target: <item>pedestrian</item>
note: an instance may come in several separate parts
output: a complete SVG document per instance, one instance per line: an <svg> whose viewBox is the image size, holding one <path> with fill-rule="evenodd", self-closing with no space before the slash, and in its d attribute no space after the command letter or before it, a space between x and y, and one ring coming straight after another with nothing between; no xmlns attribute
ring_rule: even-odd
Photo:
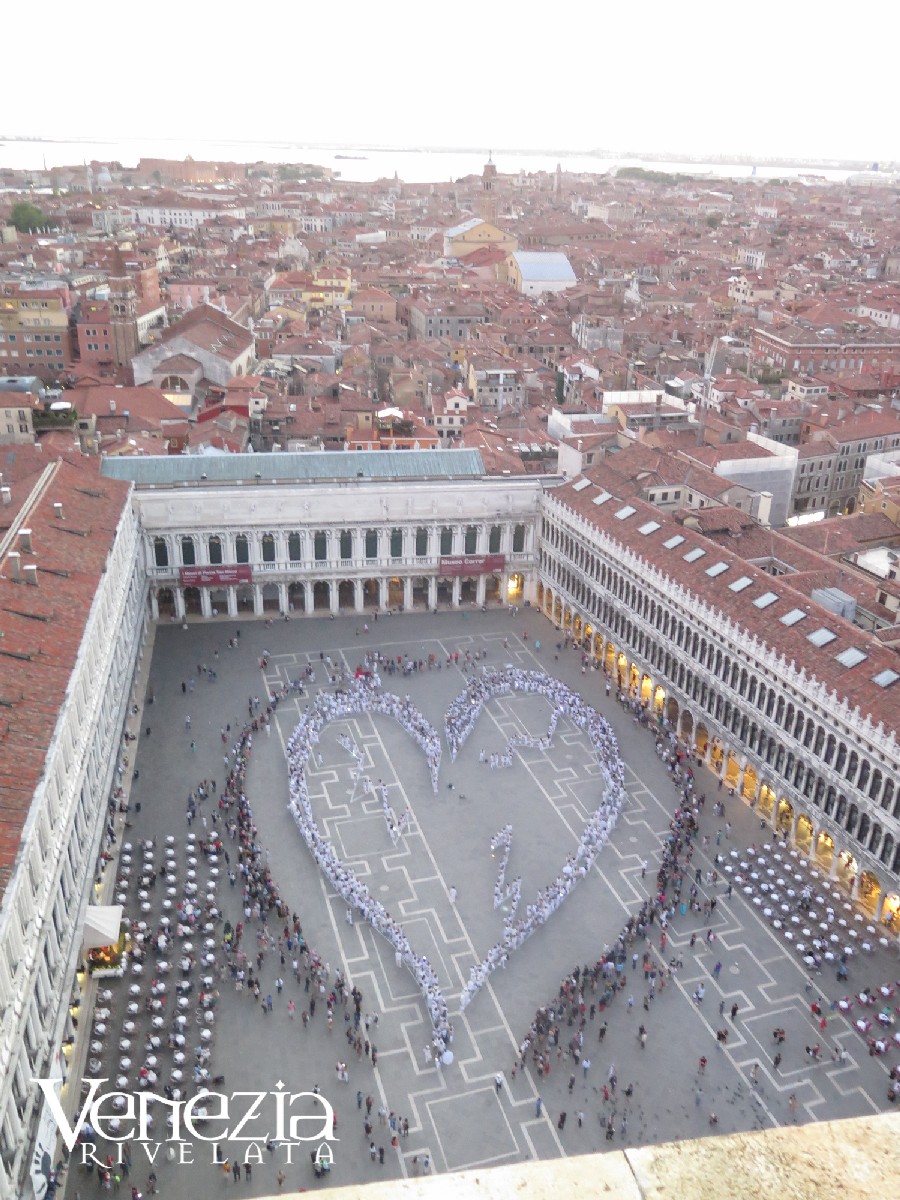
<svg viewBox="0 0 900 1200"><path fill-rule="evenodd" d="M380 1146L378 1149L378 1157L380 1165L384 1165L384 1147Z"/></svg>
<svg viewBox="0 0 900 1200"><path fill-rule="evenodd" d="M503 1077L501 1072L497 1072L494 1077L494 1081L496 1093L499 1095L502 1089Z"/></svg>
<svg viewBox="0 0 900 1200"><path fill-rule="evenodd" d="M734 1021L739 1010L739 1006L737 1002L732 1004L730 1011L731 1020Z"/></svg>
<svg viewBox="0 0 900 1200"><path fill-rule="evenodd" d="M584 1112L580 1109L576 1114L579 1129L583 1127L584 1117Z"/></svg>
<svg viewBox="0 0 900 1200"><path fill-rule="evenodd" d="M276 1180L279 1190L281 1189L285 1181L286 1177L285 1173L280 1167L276 1174Z"/></svg>
<svg viewBox="0 0 900 1200"><path fill-rule="evenodd" d="M703 1089L698 1086L695 1090L694 1096L695 1100L695 1106L698 1107L702 1104Z"/></svg>
<svg viewBox="0 0 900 1200"><path fill-rule="evenodd" d="M699 1061L698 1072L700 1074L704 1074L705 1072L708 1060L705 1056L702 1056Z"/></svg>
<svg viewBox="0 0 900 1200"><path fill-rule="evenodd" d="M777 1071L779 1068L782 1060L782 1056L780 1052L779 1052L774 1055L773 1063L774 1069Z"/></svg>
<svg viewBox="0 0 900 1200"><path fill-rule="evenodd" d="M538 1118L542 1115L542 1099L540 1095L537 1095L535 1102L535 1117Z"/></svg>
<svg viewBox="0 0 900 1200"><path fill-rule="evenodd" d="M370 1159L373 1162L375 1162L377 1155L377 1149L375 1145L374 1141L370 1141L369 1149Z"/></svg>
<svg viewBox="0 0 900 1200"><path fill-rule="evenodd" d="M591 1062L589 1058L585 1057L582 1062L583 1075L586 1081L588 1071L591 1065Z"/></svg>
<svg viewBox="0 0 900 1200"><path fill-rule="evenodd" d="M562 1131L565 1126L567 1115L566 1111L561 1111L557 1124L558 1130Z"/></svg>
<svg viewBox="0 0 900 1200"><path fill-rule="evenodd" d="M240 1164L236 1159L232 1166L232 1172L235 1183L239 1182L241 1174Z"/></svg>

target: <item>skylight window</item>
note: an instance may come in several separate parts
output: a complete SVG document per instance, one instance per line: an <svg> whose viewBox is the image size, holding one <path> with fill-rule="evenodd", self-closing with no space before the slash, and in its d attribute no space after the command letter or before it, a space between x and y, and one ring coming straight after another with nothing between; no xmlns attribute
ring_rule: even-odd
<svg viewBox="0 0 900 1200"><path fill-rule="evenodd" d="M737 593L741 592L752 584L753 581L750 577L742 576L729 585L729 589L734 592Z"/></svg>
<svg viewBox="0 0 900 1200"><path fill-rule="evenodd" d="M836 655L836 661L848 668L853 667L864 661L868 656L866 653L855 647L850 647Z"/></svg>
<svg viewBox="0 0 900 1200"><path fill-rule="evenodd" d="M685 539L683 535L676 534L666 540L663 544L666 549L674 549L685 541Z"/></svg>
<svg viewBox="0 0 900 1200"><path fill-rule="evenodd" d="M592 502L596 505L602 505L612 498L610 493L604 490L594 497Z"/></svg>
<svg viewBox="0 0 900 1200"><path fill-rule="evenodd" d="M896 682L900 677L900 673L888 668L880 672L873 678L873 682L878 686L882 688L887 688Z"/></svg>
<svg viewBox="0 0 900 1200"><path fill-rule="evenodd" d="M654 532L660 528L660 523L651 520L639 527L639 532L643 535L648 535Z"/></svg>
<svg viewBox="0 0 900 1200"><path fill-rule="evenodd" d="M765 593L753 601L754 606L760 609L764 609L768 607L779 599L778 595L770 591Z"/></svg>
<svg viewBox="0 0 900 1200"><path fill-rule="evenodd" d="M590 486L591 481L586 478L580 478L573 486L573 491L580 492Z"/></svg>
<svg viewBox="0 0 900 1200"><path fill-rule="evenodd" d="M807 640L817 647L822 647L828 644L838 636L830 630L824 627L820 627L808 636Z"/></svg>
<svg viewBox="0 0 900 1200"><path fill-rule="evenodd" d="M632 506L626 505L615 513L616 519L621 520L626 519L635 513L636 509Z"/></svg>
<svg viewBox="0 0 900 1200"><path fill-rule="evenodd" d="M729 569L729 564L721 561L714 564L706 570L706 574L713 579Z"/></svg>
<svg viewBox="0 0 900 1200"><path fill-rule="evenodd" d="M706 551L698 547L689 551L683 556L686 561L692 563L698 560L705 555Z"/></svg>
<svg viewBox="0 0 900 1200"><path fill-rule="evenodd" d="M802 610L795 608L780 618L781 623L789 627L795 625L805 618L807 614Z"/></svg>

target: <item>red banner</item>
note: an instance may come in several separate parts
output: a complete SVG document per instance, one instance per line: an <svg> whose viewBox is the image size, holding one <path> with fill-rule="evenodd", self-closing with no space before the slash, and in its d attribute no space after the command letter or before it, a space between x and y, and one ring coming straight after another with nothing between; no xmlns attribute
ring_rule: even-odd
<svg viewBox="0 0 900 1200"><path fill-rule="evenodd" d="M179 571L179 581L182 586L224 586L252 582L252 569L250 565L181 567Z"/></svg>
<svg viewBox="0 0 900 1200"><path fill-rule="evenodd" d="M501 554L485 555L442 556L439 561L439 576L460 576L489 574L494 572L501 571L505 568L505 555Z"/></svg>

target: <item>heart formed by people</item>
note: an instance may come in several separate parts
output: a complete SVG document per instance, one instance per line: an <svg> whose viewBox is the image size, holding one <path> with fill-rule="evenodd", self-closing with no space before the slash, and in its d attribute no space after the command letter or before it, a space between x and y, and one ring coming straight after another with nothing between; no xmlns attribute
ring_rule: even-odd
<svg viewBox="0 0 900 1200"><path fill-rule="evenodd" d="M519 693L545 696L551 709L548 731L536 744L550 746L559 719L564 716L588 738L600 772L599 803L582 828L576 848L566 856L552 880L546 882L518 916L520 889L519 880L508 890L516 898L498 941L473 968L459 999L459 1007L464 1010L490 976L557 910L579 880L588 874L614 826L625 799L624 768L613 731L604 718L578 694L557 679L543 673L510 668L483 669L453 701L445 714L445 733L452 761L474 730L486 704L494 698ZM338 696L322 693L302 715L287 745L291 813L316 863L335 891L393 946L397 963L410 969L423 996L432 1025L435 1049L442 1054L448 1047L451 1034L449 1004L428 956L417 955L402 927L350 867L343 863L316 821L308 792L307 767L326 724L364 713L387 715L397 721L421 748L427 760L433 791L437 794L442 751L440 735L410 700L382 690L378 676L357 680ZM511 832L507 826L498 836L506 852L503 867L509 855ZM524 739L514 737L507 744L504 762ZM504 887L501 876L496 888Z"/></svg>

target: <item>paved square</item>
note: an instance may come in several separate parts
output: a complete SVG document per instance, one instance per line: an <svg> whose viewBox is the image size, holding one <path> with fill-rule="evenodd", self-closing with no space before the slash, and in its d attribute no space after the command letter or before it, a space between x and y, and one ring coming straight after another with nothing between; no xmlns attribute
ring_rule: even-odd
<svg viewBox="0 0 900 1200"><path fill-rule="evenodd" d="M673 920L666 957L679 956L684 965L644 1012L642 972L627 965L625 989L612 1006L585 1020L585 1072L563 1052L573 1032L564 1025L548 1077L512 1067L537 1007L555 999L560 981L577 964L593 964L652 890L660 848L678 797L649 732L605 695L602 674L582 671L578 653L556 648L556 633L538 613L472 612L382 617L365 633L352 619L162 625L157 631L148 681L156 700L136 718L137 754L128 840L175 837L179 889L186 869L186 796L202 779L224 781L223 753L245 721L253 699L312 670L316 678L279 704L270 733L255 734L246 786L259 838L281 895L325 963L363 991L361 1034L377 1051L377 1069L346 1040L354 1008L337 1005L331 1031L326 1026L324 999L293 978L290 957L269 952L260 971L262 998L274 995L271 1014L224 971L213 1029L211 1072L225 1077L222 1090L272 1089L280 1078L293 1092L320 1086L339 1116L333 1183L411 1174L427 1153L437 1171L606 1148L606 1118L614 1112L615 1143L635 1145L707 1134L712 1110L722 1133L790 1122L789 1096L797 1094L799 1120L881 1111L887 1105L885 1060L868 1056L866 1043L828 1003L850 988L895 979L896 955L853 960L850 984L838 984L831 971L808 982L803 964L739 891L728 900L721 880L711 924L689 914ZM488 667L507 663L546 670L577 690L613 724L625 760L628 800L607 846L561 907L460 1012L458 998L471 966L500 938L504 913L492 904L498 866L489 841L507 821L514 827L507 879L522 876L522 906L555 877L599 799L600 777L587 737L562 717L550 748L516 750L511 767L495 769L480 760L502 752L510 735L546 735L551 706L543 697L517 694L492 700L453 764L443 736L443 713L483 662L466 662L477 651ZM355 916L319 873L290 815L284 747L304 706L377 647L401 668L381 675L384 689L410 698L442 736L443 757L435 796L421 749L393 719L366 714L335 720L325 728L307 775L316 818L340 855L402 924L414 948L434 965L454 1021L453 1064L437 1069L426 1054L432 1032L416 983L395 964L393 948ZM220 1194L222 1170L201 1155L193 1168L156 1160L162 1194L201 1200ZM314 1184L308 1156L262 1149L244 1195L274 1192L280 1166L289 1190ZM725 796L733 831L724 851L764 837L752 812ZM379 798L363 789L364 776L384 784L397 819L408 809L409 828L393 843ZM220 873L215 893L224 919L243 920L240 888ZM372 1139L386 1157L371 1161L356 1092L372 1097ZM112 985L110 1024L120 1031L131 978ZM715 833L715 783L707 775L697 782L711 794L700 829ZM401 1120L396 1150L377 1114L382 1106ZM95 1183L73 1168L67 1195L90 1195ZM192 831L207 836L215 807L206 800ZM773 1027L787 1031L779 1070L773 1068ZM168 1081L173 1064L163 1042L157 1087ZM811 1063L803 1047L818 1040L826 1050L825 1062ZM809 1003L822 995L828 1027L821 1031ZM619 1098L604 1102L603 1088L614 1064ZM164 892L155 890L146 916L153 931ZM139 919L135 886L125 882L128 915ZM117 1056L104 1047L98 1066L112 1076ZM727 1049L718 1048L714 1031L724 1023L731 1029ZM243 945L254 959L256 929L248 922ZM406 657L442 667L403 672ZM850 1061L835 1063L826 1053L839 1041ZM133 1179L143 1190L148 1166L136 1160ZM188 1028L189 1067L201 1031ZM707 989L702 1005L689 999L700 981ZM711 870L709 854L698 849L694 863ZM636 1035L642 1022L649 1032L646 1051ZM336 1063L348 1064L348 1082L339 1082ZM754 1063L762 1065L755 1088L748 1077ZM212 882L201 858L198 882ZM141 1060L142 1025L132 1057ZM307 1027L300 1018L318 1000Z"/></svg>

